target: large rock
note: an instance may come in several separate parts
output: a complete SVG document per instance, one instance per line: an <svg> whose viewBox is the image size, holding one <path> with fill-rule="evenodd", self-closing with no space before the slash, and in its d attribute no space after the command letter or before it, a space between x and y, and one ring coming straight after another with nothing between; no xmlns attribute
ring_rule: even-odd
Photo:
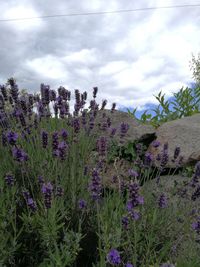
<svg viewBox="0 0 200 267"><path fill-rule="evenodd" d="M158 141L162 144L156 148L153 145L153 141L150 145L147 150L148 152L152 153L154 159L153 161L154 165L158 166L160 162L155 160L158 155L162 153L163 147L165 143L168 143L168 153L169 159L166 165L166 167L174 168L176 166L176 162L173 162L174 152L176 147L180 147L180 154L176 161L179 161L180 157L183 157L182 163L180 163L180 166L184 166L189 165L196 162L200 160L200 114L196 114L192 116L179 119L165 123L159 127L156 131L156 137L157 137L156 141Z"/></svg>
<svg viewBox="0 0 200 267"><path fill-rule="evenodd" d="M133 142L137 140L144 140L149 138L153 139L153 138L155 134L155 128L151 125L147 123L148 124L143 124L139 122L134 118L132 117L127 113L122 111L114 110L112 114L111 110L103 109L105 110L99 110L95 118L95 126L93 130L92 131L92 135L97 136L95 137L104 136L109 137L111 132L112 127L117 129L117 131L113 139L115 141L120 145L120 127L121 123L125 123L129 125L129 128L127 132L123 138L124 142L123 145L125 145L129 142ZM102 127L105 122L106 125L108 117L110 119L111 123L111 125L106 131L102 130Z"/></svg>

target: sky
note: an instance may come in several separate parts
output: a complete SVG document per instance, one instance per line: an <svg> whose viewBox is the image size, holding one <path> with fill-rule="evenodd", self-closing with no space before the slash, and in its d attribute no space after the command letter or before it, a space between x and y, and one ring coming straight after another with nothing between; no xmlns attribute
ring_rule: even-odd
<svg viewBox="0 0 200 267"><path fill-rule="evenodd" d="M88 106L91 99L94 85L98 87L97 102L101 104L105 98L108 102L106 108L110 109L114 101L117 105L116 109L123 110L137 108L140 112L158 103L154 96L162 91L168 99L182 87L187 87L194 81L189 63L192 59L192 55L197 56L200 51L200 7L195 7L167 9L162 9L113 14L63 17L0 22L0 84L4 84L9 77L15 77L20 88L27 88L29 93L39 92L41 83L48 84L53 89L63 86L72 92L72 99L70 110L73 110L74 89L79 89L81 93L88 91ZM175 5L200 4L200 1L187 0L142 0L138 1L122 0L58 0L0 0L0 7L1 12L0 19L22 18L61 14L107 11L144 8Z"/></svg>

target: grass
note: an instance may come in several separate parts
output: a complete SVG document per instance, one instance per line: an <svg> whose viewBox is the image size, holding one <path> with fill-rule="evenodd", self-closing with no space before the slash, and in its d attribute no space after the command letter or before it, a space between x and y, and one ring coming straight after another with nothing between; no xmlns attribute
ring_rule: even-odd
<svg viewBox="0 0 200 267"><path fill-rule="evenodd" d="M93 137L93 127L97 127L95 113L99 111L95 100L98 89L94 87L93 98L90 103L90 112L85 112L83 108L87 97L86 93L80 94L79 90L75 91L77 113L71 116L67 109L67 103L71 100L67 89L59 88L57 94L44 84L41 88L41 94L39 98L30 94L21 95L15 80L11 78L5 86L1 86L1 93L0 98L2 105L0 112L1 132L0 155L1 164L0 175L0 266L35 266L44 267L48 266L93 267L107 267L111 266L128 267L158 267L162 266L191 267L200 266L199 245L200 226L198 205L199 201L199 164L179 170L178 176L170 177L171 184L162 177L163 170L152 166L151 157L145 154L145 144L136 142L130 143L126 146L119 146L112 139L104 139L104 131L99 129L99 137ZM156 127L167 121L199 113L199 88L195 88L194 93L191 89L187 88L175 94L176 100L172 103L166 102L160 92L157 98L163 110L157 109L154 117L143 115L140 122L149 122ZM110 179L112 184L108 185L102 180L107 164L112 163L114 168L117 159L125 159L133 163L131 170L125 179L120 178L116 168L116 175ZM54 116L48 112L50 103L54 105ZM126 134L126 126L122 125L120 134ZM171 103L174 107L174 111L168 108ZM155 183L160 173L160 183ZM106 126L107 131L112 130ZM36 107L37 113L33 112Z"/></svg>

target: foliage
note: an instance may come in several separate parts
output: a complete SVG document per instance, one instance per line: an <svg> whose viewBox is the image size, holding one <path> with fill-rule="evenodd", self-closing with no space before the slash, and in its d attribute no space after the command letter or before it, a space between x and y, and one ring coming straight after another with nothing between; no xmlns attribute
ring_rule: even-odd
<svg viewBox="0 0 200 267"><path fill-rule="evenodd" d="M189 206L178 208L172 202L169 206L167 197L172 198L172 194L177 194L178 199L183 202L176 190L167 196L164 192L160 195L153 191L149 190L149 183L153 174L160 175L163 168L151 168L151 157L145 153L145 147L137 142L118 147L114 140L107 148L103 134L98 138L94 138L95 114L97 105L95 99L97 91L95 86L93 93L93 99L90 103L90 113L85 114L83 108L86 95L76 90L75 94L76 104L73 116L69 113L68 106L70 99L69 91L61 86L56 93L47 86L41 84L41 94L35 98L27 93L21 99L15 79L10 78L6 87L0 87L2 106L0 117L0 158L1 162L0 175L0 266L68 266L72 267L85 266L106 267L113 266L126 267L128 262L137 267L158 266L165 262L177 263L176 267L181 267L186 261L189 266L195 266L200 261L199 254L199 244L195 240L199 237L198 224L194 224L196 228L192 229L191 224L197 221L198 212L186 217L187 212L191 212L191 195L187 202ZM126 158L134 163L126 180L113 179L113 187L107 187L101 179L105 166L116 157ZM190 115L197 111L196 104L190 96L190 89L175 95L177 100L174 104L178 116ZM169 104L160 93L157 98L163 108L163 112L154 118L154 123L170 118ZM177 257L172 252L172 247L177 244L180 231L186 241L188 236L192 236L190 243L184 242L179 247ZM187 218L182 225L176 223L178 214ZM94 151L98 158L93 158L92 166L88 166L88 160ZM55 114L49 113L51 103ZM148 120L149 116L145 114L142 119ZM9 109L5 108L7 104L11 104ZM37 113L32 110L37 107ZM188 253L181 254L182 250Z"/></svg>

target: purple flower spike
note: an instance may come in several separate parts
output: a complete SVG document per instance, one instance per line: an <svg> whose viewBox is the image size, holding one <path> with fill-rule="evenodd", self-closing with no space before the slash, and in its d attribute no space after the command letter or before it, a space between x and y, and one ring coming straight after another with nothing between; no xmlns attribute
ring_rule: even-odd
<svg viewBox="0 0 200 267"><path fill-rule="evenodd" d="M45 148L47 147L48 143L48 133L46 131L42 131L42 135L41 133L42 137L42 147Z"/></svg>
<svg viewBox="0 0 200 267"><path fill-rule="evenodd" d="M152 146L156 148L159 147L161 143L157 140L155 140L152 142Z"/></svg>
<svg viewBox="0 0 200 267"><path fill-rule="evenodd" d="M200 234L200 217L197 221L192 223L192 229L198 234Z"/></svg>
<svg viewBox="0 0 200 267"><path fill-rule="evenodd" d="M19 162L27 161L28 160L28 156L23 150L16 147L15 146L12 150L12 152L14 159L18 161Z"/></svg>
<svg viewBox="0 0 200 267"><path fill-rule="evenodd" d="M9 186L13 186L14 184L14 176L11 174L6 174L5 179L6 184Z"/></svg>
<svg viewBox="0 0 200 267"><path fill-rule="evenodd" d="M97 150L99 154L99 155L104 156L106 155L107 149L107 138L105 137L101 137L97 140L96 144Z"/></svg>
<svg viewBox="0 0 200 267"><path fill-rule="evenodd" d="M92 174L92 179L89 185L89 190L94 201L95 200L99 200L101 196L102 186L101 181L101 177L100 177L97 169L93 169Z"/></svg>
<svg viewBox="0 0 200 267"><path fill-rule="evenodd" d="M94 87L93 90L93 98L96 98L96 95L98 91L98 87Z"/></svg>
<svg viewBox="0 0 200 267"><path fill-rule="evenodd" d="M127 216L123 216L122 219L122 224L125 230L127 230L129 225L129 218Z"/></svg>
<svg viewBox="0 0 200 267"><path fill-rule="evenodd" d="M129 124L125 123L122 123L120 126L120 138L123 138L127 132L129 128Z"/></svg>
<svg viewBox="0 0 200 267"><path fill-rule="evenodd" d="M59 185L56 189L56 196L59 196L60 197L64 195L64 189L60 186Z"/></svg>
<svg viewBox="0 0 200 267"><path fill-rule="evenodd" d="M110 136L112 139L115 135L117 130L116 128L112 128L111 131Z"/></svg>
<svg viewBox="0 0 200 267"><path fill-rule="evenodd" d="M176 147L174 153L174 159L177 159L180 153L180 147Z"/></svg>
<svg viewBox="0 0 200 267"><path fill-rule="evenodd" d="M14 132L10 131L11 132L8 132L7 136L7 140L9 144L14 145L15 145L18 138L18 134Z"/></svg>
<svg viewBox="0 0 200 267"><path fill-rule="evenodd" d="M113 266L119 265L121 262L121 260L119 252L115 249L111 249L107 256L107 261Z"/></svg>
<svg viewBox="0 0 200 267"><path fill-rule="evenodd" d="M111 113L113 113L114 112L116 107L116 103L114 103L112 104Z"/></svg>
<svg viewBox="0 0 200 267"><path fill-rule="evenodd" d="M130 263L126 263L124 267L133 267L135 266Z"/></svg>
<svg viewBox="0 0 200 267"><path fill-rule="evenodd" d="M67 130L63 129L62 129L60 133L60 134L64 140L66 140L68 136L68 134Z"/></svg>
<svg viewBox="0 0 200 267"><path fill-rule="evenodd" d="M87 204L87 202L85 200L81 199L78 201L78 205L79 209L83 210L84 209L86 208Z"/></svg>
<svg viewBox="0 0 200 267"><path fill-rule="evenodd" d="M45 207L48 208L46 209L51 208L52 197L53 187L51 183L49 181L47 184L43 184L42 188L41 190L44 195L44 199Z"/></svg>
<svg viewBox="0 0 200 267"><path fill-rule="evenodd" d="M160 208L166 208L168 204L168 201L166 196L163 192L158 199L158 204Z"/></svg>
<svg viewBox="0 0 200 267"><path fill-rule="evenodd" d="M137 174L139 173L133 170L134 169L129 169L128 172L130 176L135 178L138 177L139 174Z"/></svg>
<svg viewBox="0 0 200 267"><path fill-rule="evenodd" d="M137 211L133 210L132 212L131 210L130 216L131 214L131 218L135 221L139 220L140 218L140 213Z"/></svg>
<svg viewBox="0 0 200 267"><path fill-rule="evenodd" d="M145 166L149 167L151 164L153 160L153 156L150 152L146 152L144 162Z"/></svg>
<svg viewBox="0 0 200 267"><path fill-rule="evenodd" d="M37 208L36 203L32 198L28 198L27 200L27 204L30 209L34 212L35 212Z"/></svg>

